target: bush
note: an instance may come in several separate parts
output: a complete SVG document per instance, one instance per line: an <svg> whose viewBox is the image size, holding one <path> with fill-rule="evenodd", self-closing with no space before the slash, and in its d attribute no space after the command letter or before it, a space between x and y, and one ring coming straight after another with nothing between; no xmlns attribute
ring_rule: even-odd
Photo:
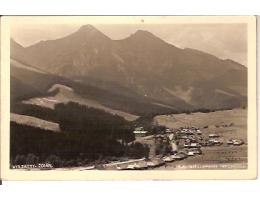
<svg viewBox="0 0 260 200"><path fill-rule="evenodd" d="M144 157L148 158L149 156L150 149L149 148L147 144L142 144L138 142L136 142L132 144L127 148L126 153L125 157L126 156L128 156L134 158L140 158Z"/></svg>
<svg viewBox="0 0 260 200"><path fill-rule="evenodd" d="M26 158L25 160L25 164L37 164L39 161L39 157L31 153L29 153Z"/></svg>
<svg viewBox="0 0 260 200"><path fill-rule="evenodd" d="M16 155L14 160L13 161L13 165L21 165L25 164L26 160L26 156L25 155L21 155L19 154L17 155Z"/></svg>
<svg viewBox="0 0 260 200"><path fill-rule="evenodd" d="M46 163L48 163L52 164L53 167L58 168L56 167L61 167L63 164L62 160L60 159L61 158L55 155L51 155L46 159Z"/></svg>
<svg viewBox="0 0 260 200"><path fill-rule="evenodd" d="M171 152L172 149L171 146L168 141L166 142L158 141L157 143L156 141L155 151L156 155L165 155Z"/></svg>

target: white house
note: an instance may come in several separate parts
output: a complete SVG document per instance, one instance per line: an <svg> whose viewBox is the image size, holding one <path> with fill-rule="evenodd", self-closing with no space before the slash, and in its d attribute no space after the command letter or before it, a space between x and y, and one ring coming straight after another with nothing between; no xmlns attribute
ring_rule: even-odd
<svg viewBox="0 0 260 200"><path fill-rule="evenodd" d="M134 136L141 136L139 137L147 136L145 135L149 132L143 129L145 128L141 127L136 127L138 128L134 128L136 129L132 132L136 135Z"/></svg>

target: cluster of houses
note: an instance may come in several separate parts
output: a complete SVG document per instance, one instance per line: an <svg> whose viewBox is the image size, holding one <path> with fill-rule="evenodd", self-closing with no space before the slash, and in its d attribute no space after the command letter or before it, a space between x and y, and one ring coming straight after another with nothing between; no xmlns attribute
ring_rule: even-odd
<svg viewBox="0 0 260 200"><path fill-rule="evenodd" d="M195 139L193 134L201 134L201 131L197 128L194 127L190 128L181 128L176 130L172 129L166 128L164 132L160 132L160 134L156 134L147 136L148 132L142 127L137 127L133 132L138 139L137 139L140 143L141 141L150 145L150 155L148 160L134 161L133 163L132 161L121 163L115 163L112 165L110 165L108 169L112 168L119 170L134 170L138 169L138 170L154 168L160 166L165 165L166 163L185 159L190 156L202 154L202 151L200 150L200 146ZM158 145L164 146L162 145L168 146L170 150L159 155L155 153L155 147ZM185 144L186 145L189 140L194 141L189 144L190 146L184 146L179 144L180 142L181 135L189 135Z"/></svg>
<svg viewBox="0 0 260 200"><path fill-rule="evenodd" d="M202 133L201 129L193 126L190 127L181 127L177 129L172 129L166 128L164 132L160 132L159 134L149 135L149 132L143 127L139 127L135 128L133 132L137 138L141 141L147 144L148 143L150 147L150 152L149 159L132 160L125 162L111 163L103 167L107 169L128 170L137 170L150 169L164 165L167 163L185 159L192 156L201 155L202 153L201 147L222 145L223 143L220 139L220 135L213 133L209 134L206 138ZM170 150L165 154L156 154L155 149L156 144L166 145L170 146ZM227 141L227 145L242 145L244 142L238 139L231 139Z"/></svg>
<svg viewBox="0 0 260 200"><path fill-rule="evenodd" d="M191 126L193 127L181 127L176 131L177 137L179 140L179 146L182 147L182 151L183 151L188 155L186 156L191 156L198 155L202 154L201 147L201 141L203 140L202 135L201 137L202 132L199 128L195 127Z"/></svg>
<svg viewBox="0 0 260 200"><path fill-rule="evenodd" d="M165 128L164 132L160 130L157 134L152 134L143 127L139 126L134 129L133 132L136 137L136 141L147 144L150 148L149 158L144 158L132 160L122 161L116 161L105 164L102 167L102 169L113 170L142 170L151 169L165 165L167 163L178 161L185 159L189 157L200 155L202 154L202 147L218 146L223 144L223 141L221 140L221 136L216 133L205 134L200 130L209 128L205 125L202 129L193 126L189 127L182 127L175 129ZM166 145L170 147L170 151L166 153L156 154L156 145ZM230 139L226 141L226 145L233 146L237 146L245 144L241 139ZM91 169L95 169L95 165L90 167L83 170ZM227 125L228 126L233 126L234 124L232 123ZM226 125L222 125L223 127Z"/></svg>

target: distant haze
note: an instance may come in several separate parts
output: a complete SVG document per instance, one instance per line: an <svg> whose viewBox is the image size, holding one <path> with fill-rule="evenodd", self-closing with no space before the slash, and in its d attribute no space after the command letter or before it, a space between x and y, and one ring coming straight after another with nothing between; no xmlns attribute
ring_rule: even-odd
<svg viewBox="0 0 260 200"><path fill-rule="evenodd" d="M139 30L146 30L161 38L169 43L181 48L194 48L214 55L223 59L231 59L246 66L247 62L247 29L246 24L153 24L155 25L147 24L127 24L123 25L113 24L109 25L95 24L91 24L94 26L106 35L112 39L117 40L125 38ZM48 25L44 24L38 25L35 24L31 25L25 25L18 24L12 27L11 36L19 43L24 46L29 46L43 40L51 40L63 37L77 31L81 25L77 24L73 25L69 24L64 24Z"/></svg>

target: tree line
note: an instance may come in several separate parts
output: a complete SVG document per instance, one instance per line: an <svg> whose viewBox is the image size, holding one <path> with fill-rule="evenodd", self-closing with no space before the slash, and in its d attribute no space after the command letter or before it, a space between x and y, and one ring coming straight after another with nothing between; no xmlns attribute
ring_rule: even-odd
<svg viewBox="0 0 260 200"><path fill-rule="evenodd" d="M138 143L129 143L135 140L132 124L121 117L116 115L113 115L104 111L84 106L77 103L70 102L66 104L57 104L54 109L55 113L55 121L59 123L61 131L59 133L34 127L27 125L18 124L14 122L11 122L11 131L10 135L11 139L10 149L11 165L18 164L31 164L49 162L55 167L78 166L91 163L98 161L105 162L111 157L121 157L140 158L149 155L149 150L148 146ZM39 109L35 107L34 109Z"/></svg>

